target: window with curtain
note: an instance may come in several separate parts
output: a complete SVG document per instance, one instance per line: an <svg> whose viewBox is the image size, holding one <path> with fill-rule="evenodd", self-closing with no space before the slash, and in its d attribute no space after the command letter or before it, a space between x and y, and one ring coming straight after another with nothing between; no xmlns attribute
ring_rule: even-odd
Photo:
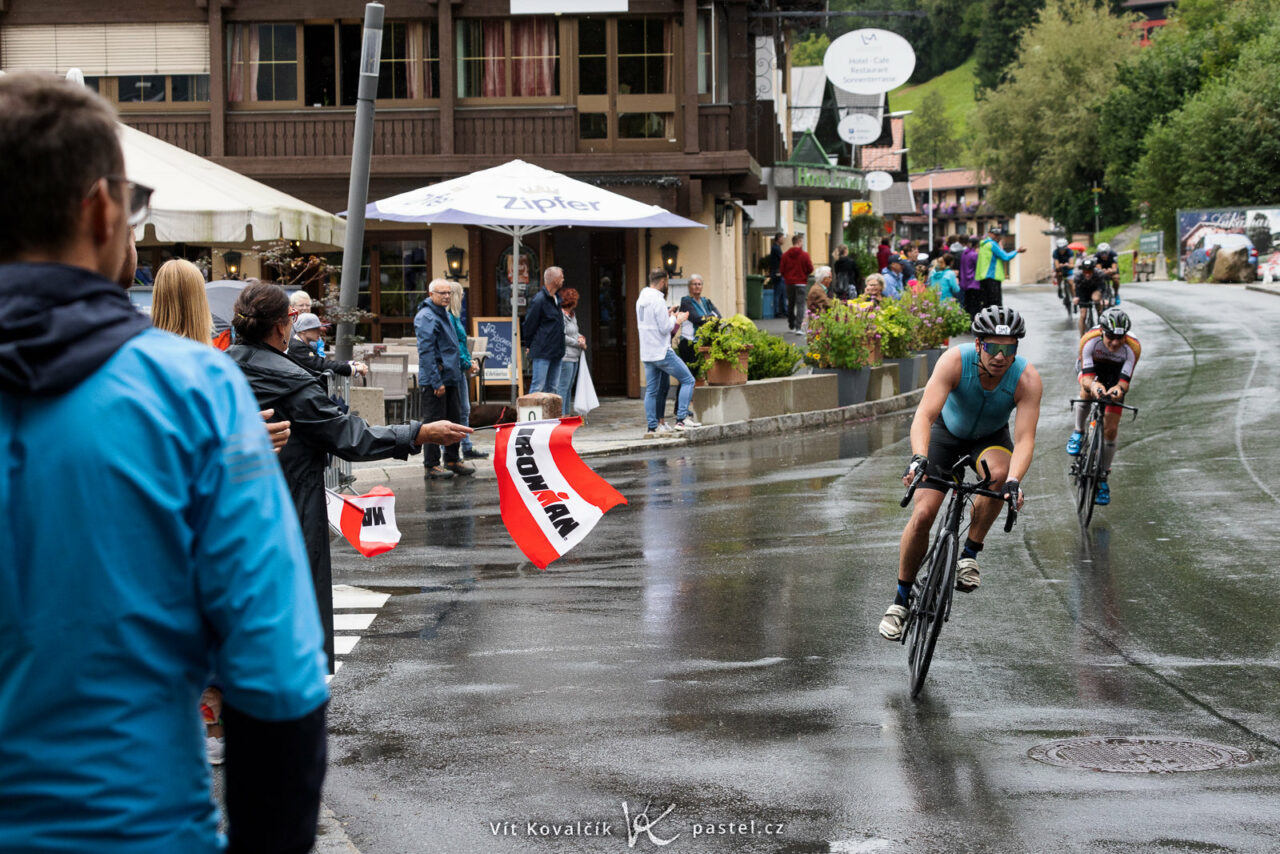
<svg viewBox="0 0 1280 854"><path fill-rule="evenodd" d="M228 98L229 102L298 101L298 34L296 24L247 24L231 24L228 40Z"/></svg>
<svg viewBox="0 0 1280 854"><path fill-rule="evenodd" d="M384 26L378 93L379 100L416 100L437 98L439 91L439 59L437 34L434 24L421 22L391 22Z"/></svg>
<svg viewBox="0 0 1280 854"><path fill-rule="evenodd" d="M515 98L559 96L559 28L555 17L518 17L508 19L460 19L457 28L458 97Z"/></svg>

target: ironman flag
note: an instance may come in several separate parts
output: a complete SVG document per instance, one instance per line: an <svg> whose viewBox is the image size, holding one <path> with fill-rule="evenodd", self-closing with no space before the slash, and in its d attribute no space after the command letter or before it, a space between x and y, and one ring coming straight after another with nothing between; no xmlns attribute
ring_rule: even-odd
<svg viewBox="0 0 1280 854"><path fill-rule="evenodd" d="M401 536L395 521L395 497L391 490L382 486L376 486L368 493L361 496L341 495L326 489L326 506L329 524L340 533L364 556L371 557L393 549L398 543Z"/></svg>
<svg viewBox="0 0 1280 854"><path fill-rule="evenodd" d="M573 450L571 439L573 433L583 420L573 416L555 421L521 422L499 426L495 452L495 467L498 483L502 519L516 544L529 560L542 570L582 541L606 512L617 505L627 503L625 498L586 465Z"/></svg>

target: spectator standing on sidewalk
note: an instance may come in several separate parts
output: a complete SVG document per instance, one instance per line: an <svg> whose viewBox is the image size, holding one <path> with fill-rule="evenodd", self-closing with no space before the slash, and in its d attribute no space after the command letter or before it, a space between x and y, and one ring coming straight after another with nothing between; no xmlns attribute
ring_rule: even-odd
<svg viewBox="0 0 1280 854"><path fill-rule="evenodd" d="M774 301L774 316L780 318L788 316L788 310L787 289L780 272L782 258L784 253L783 246L784 234L780 232L775 235L771 244L769 259L771 283L773 287Z"/></svg>
<svg viewBox="0 0 1280 854"><path fill-rule="evenodd" d="M662 380L676 379L680 385L678 393L675 430L701 426L689 416L689 408L695 381L689 368L672 349L671 342L674 330L688 319L688 314L668 307L665 296L668 283L667 274L659 269L649 273L649 284L641 293L636 305L637 324L641 359L645 366L646 381L644 401L647 429L644 438L654 438L671 430L659 421L662 414L659 402Z"/></svg>
<svg viewBox="0 0 1280 854"><path fill-rule="evenodd" d="M414 322L417 337L419 358L418 383L421 388L423 417L435 421L462 423L462 414L459 385L464 380L459 342L448 307L451 297L451 286L447 279L439 278L431 281L428 286L428 298L421 303ZM474 466L462 461L456 437L447 437L447 442L427 444L424 454L424 466L428 477L435 479L474 474ZM441 465L442 444L446 444L442 451L445 464Z"/></svg>
<svg viewBox="0 0 1280 854"><path fill-rule="evenodd" d="M235 305L233 322L238 341L226 352L242 369L262 407L274 409L278 416L291 422L291 439L278 456L304 536L324 638L330 674L334 664L331 562L329 547L330 538L324 490L324 473L330 454L352 462L390 458L405 459L430 443L454 443L471 428L446 421L378 426L370 425L359 416L343 413L329 397L325 381L286 355L293 317L285 291L277 285L252 281L241 293Z"/></svg>
<svg viewBox="0 0 1280 854"><path fill-rule="evenodd" d="M786 286L790 303L790 312L788 317L789 329L798 333L804 316L808 278L815 270L809 255L803 248L804 234L795 234L792 238L792 245L783 255L780 266L781 274Z"/></svg>
<svg viewBox="0 0 1280 854"><path fill-rule="evenodd" d="M328 371L340 376L351 376L358 373L363 376L368 374L368 368L364 363L357 361L342 362L325 358L319 352L318 345L321 340L325 326L314 313L307 312L299 314L294 324L287 351L289 356L317 374Z"/></svg>
<svg viewBox="0 0 1280 854"><path fill-rule="evenodd" d="M521 335L528 348L532 365L532 374L529 392L557 393L559 386L559 375L564 354L563 318L557 295L564 283L564 275L561 268L552 266L546 269L543 275L544 286L530 302L521 325Z"/></svg>
<svg viewBox="0 0 1280 854"><path fill-rule="evenodd" d="M892 255L886 268L881 271L884 287L883 291L885 296L896 299L904 293L905 285L904 262L900 255Z"/></svg>
<svg viewBox="0 0 1280 854"><path fill-rule="evenodd" d="M976 277L979 238L975 235L968 237L959 260L959 271L958 275L959 283L962 293L962 304L972 318L982 307L980 285Z"/></svg>
<svg viewBox="0 0 1280 854"><path fill-rule="evenodd" d="M461 308L460 289L454 281L451 285L451 296L449 306L446 312L458 343L461 380L457 386L460 414L458 423L470 426L469 378L478 375L479 369L468 348L465 328L457 313ZM464 459L487 459L488 453L474 448L469 435L464 435L459 442L461 454Z"/></svg>
<svg viewBox="0 0 1280 854"><path fill-rule="evenodd" d="M575 310L580 298L577 289L567 288L560 291L561 307L564 318L564 332L565 354L561 365L559 393L562 399L562 416L574 414L570 403L571 396L574 392L580 361L586 347L585 337L580 334Z"/></svg>
<svg viewBox="0 0 1280 854"><path fill-rule="evenodd" d="M225 686L228 736L227 815L230 850L306 853L313 843L325 765L325 689L321 632L307 575L302 537L249 385L217 350L152 328L119 285L132 229L146 217L150 190L127 179L114 110L85 87L49 76L19 73L0 77L0 160L7 170L0 188L0 450L0 540L6 552L0 563L0 851L223 852L197 703L211 673ZM89 425L64 442L68 425Z"/></svg>
<svg viewBox="0 0 1280 854"><path fill-rule="evenodd" d="M849 254L848 245L842 244L837 248L836 257L832 265L834 277L834 290L835 296L841 299L855 298L863 292L865 285L855 260Z"/></svg>
<svg viewBox="0 0 1280 854"><path fill-rule="evenodd" d="M689 278L689 294L681 299L679 310L687 315L687 319L680 327L680 334L677 345L677 353L688 365L696 360L697 355L694 342L697 330L708 321L722 317L721 313L711 300L703 296L704 282L700 274L694 273Z"/></svg>
<svg viewBox="0 0 1280 854"><path fill-rule="evenodd" d="M981 241L978 252L976 275L979 283L983 308L993 305L1002 305L1002 284L1007 275L1007 262L1015 258L1020 253L1026 252L1026 246L1013 251L1006 250L1000 245L999 238L1005 233L1001 227L993 226L988 233L987 237Z"/></svg>
<svg viewBox="0 0 1280 854"><path fill-rule="evenodd" d="M888 266L889 258L894 254L888 237L882 237L879 244L876 249L876 269L881 270Z"/></svg>

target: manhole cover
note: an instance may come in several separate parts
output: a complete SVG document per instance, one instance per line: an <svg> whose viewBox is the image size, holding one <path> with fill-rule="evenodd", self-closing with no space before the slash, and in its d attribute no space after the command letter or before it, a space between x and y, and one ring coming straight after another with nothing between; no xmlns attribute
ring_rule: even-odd
<svg viewBox="0 0 1280 854"><path fill-rule="evenodd" d="M1239 766L1253 761L1253 757L1246 751L1217 744L1157 737L1086 737L1055 741L1034 747L1027 753L1031 758L1053 765L1099 771L1131 773L1167 773L1211 770Z"/></svg>

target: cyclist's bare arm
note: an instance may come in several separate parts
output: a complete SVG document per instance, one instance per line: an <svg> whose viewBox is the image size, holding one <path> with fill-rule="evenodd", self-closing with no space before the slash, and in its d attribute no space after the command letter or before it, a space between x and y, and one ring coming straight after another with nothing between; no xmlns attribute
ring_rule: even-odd
<svg viewBox="0 0 1280 854"><path fill-rule="evenodd" d="M927 456L932 425L940 415L948 396L956 387L960 381L962 370L962 349L958 347L947 350L939 359L934 371L927 383L913 419L910 436L912 453L921 456ZM903 477L904 486L910 483L910 477Z"/></svg>
<svg viewBox="0 0 1280 854"><path fill-rule="evenodd" d="M1043 390L1041 377L1033 365L1027 364L1019 380L1014 397L1015 404L1014 449L1009 469L1008 479L1022 481L1031 464L1034 454L1035 437Z"/></svg>

